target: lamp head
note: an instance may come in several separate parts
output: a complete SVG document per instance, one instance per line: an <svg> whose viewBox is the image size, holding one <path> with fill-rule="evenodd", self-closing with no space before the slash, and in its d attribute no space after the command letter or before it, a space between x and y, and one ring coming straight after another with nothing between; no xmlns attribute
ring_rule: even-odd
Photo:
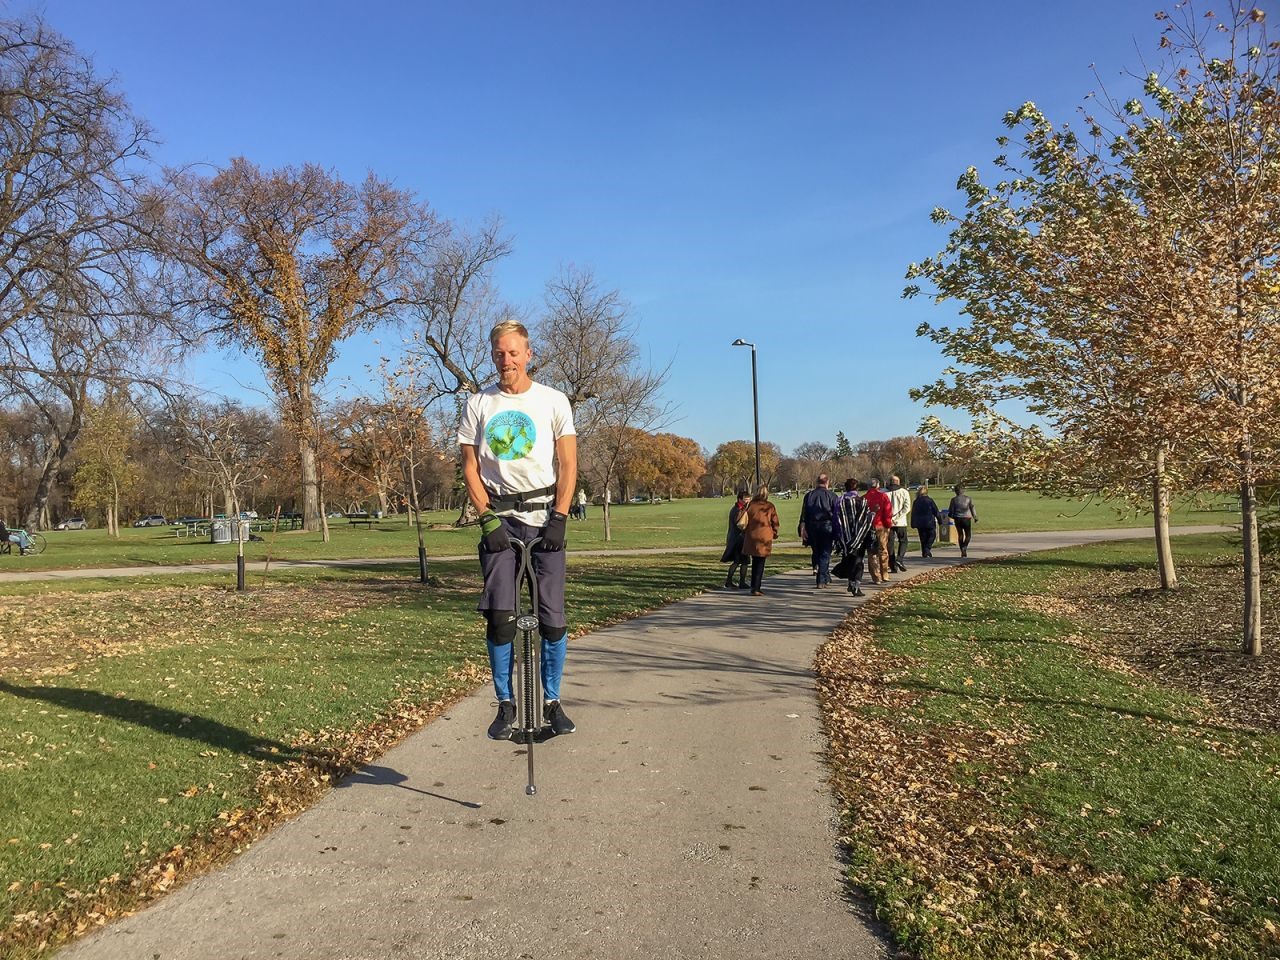
<svg viewBox="0 0 1280 960"><path fill-rule="evenodd" d="M741 338L738 338L730 345L735 346L745 346L754 347L754 344L747 342Z"/></svg>

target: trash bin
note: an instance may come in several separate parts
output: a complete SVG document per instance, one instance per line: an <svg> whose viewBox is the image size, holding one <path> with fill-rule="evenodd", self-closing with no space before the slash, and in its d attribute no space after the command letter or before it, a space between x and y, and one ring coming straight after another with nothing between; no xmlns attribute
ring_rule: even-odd
<svg viewBox="0 0 1280 960"><path fill-rule="evenodd" d="M210 530L211 542L215 544L228 543L232 542L232 521L223 519L212 521Z"/></svg>
<svg viewBox="0 0 1280 960"><path fill-rule="evenodd" d="M941 519L939 525L939 542L950 542L950 536L952 524L947 508L940 510Z"/></svg>

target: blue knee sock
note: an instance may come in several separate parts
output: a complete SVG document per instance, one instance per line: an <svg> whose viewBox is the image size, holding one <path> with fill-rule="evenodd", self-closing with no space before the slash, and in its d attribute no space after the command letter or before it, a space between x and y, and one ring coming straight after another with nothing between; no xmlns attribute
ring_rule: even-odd
<svg viewBox="0 0 1280 960"><path fill-rule="evenodd" d="M487 638L486 642L496 696L500 700L513 701L512 686L512 674L514 659L514 643L509 643L498 645Z"/></svg>
<svg viewBox="0 0 1280 960"><path fill-rule="evenodd" d="M544 699L548 701L560 699L560 688L567 649L567 632L557 640L551 641L542 638L540 662Z"/></svg>

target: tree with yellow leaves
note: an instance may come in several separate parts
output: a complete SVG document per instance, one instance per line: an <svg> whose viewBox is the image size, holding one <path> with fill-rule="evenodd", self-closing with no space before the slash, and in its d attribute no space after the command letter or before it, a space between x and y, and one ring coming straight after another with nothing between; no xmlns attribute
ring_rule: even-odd
<svg viewBox="0 0 1280 960"><path fill-rule="evenodd" d="M161 251L178 269L182 302L209 320L217 335L257 357L278 397L287 427L295 434L300 454L304 528L322 529L317 454L317 395L342 340L389 319L407 300L405 275L434 227L434 217L413 196L372 175L356 186L313 164L266 171L240 157L212 177L189 172L170 172L163 201L156 204Z"/></svg>
<svg viewBox="0 0 1280 960"><path fill-rule="evenodd" d="M1030 103L1008 115L1006 123L1023 132L1022 167L998 157L1001 182L988 188L972 167L960 180L967 210L960 216L936 210L935 220L953 226L945 251L908 269L909 278L931 281L938 300L957 299L970 322L962 327L921 327L955 363L940 380L915 392L919 399L965 410L974 420L969 431L947 430L936 418L925 421L925 433L954 449L1002 466L1007 478L1048 490L1151 498L1166 586L1173 582L1166 523L1170 483L1239 491L1244 542L1244 651L1261 652L1261 603L1255 490L1259 481L1280 471L1280 203L1280 89L1277 85L1277 47L1266 42L1263 11L1243 9L1222 20L1182 3L1171 15L1161 13L1161 46L1172 57L1168 70L1145 77L1141 97L1113 106L1118 132L1086 116L1087 136L1053 125ZM1021 421L1008 409L1011 400L1031 415Z"/></svg>

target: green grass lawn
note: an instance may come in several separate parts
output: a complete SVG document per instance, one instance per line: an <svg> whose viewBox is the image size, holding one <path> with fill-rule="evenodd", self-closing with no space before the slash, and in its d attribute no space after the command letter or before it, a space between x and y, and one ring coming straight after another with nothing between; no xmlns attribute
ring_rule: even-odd
<svg viewBox="0 0 1280 960"><path fill-rule="evenodd" d="M49 532L49 550L37 557L0 556L0 571L182 564L235 560L235 545L175 538L168 528L127 528L116 541L100 530ZM569 523L570 550L649 548L722 544L725 536L730 498L705 498L657 504L623 504L612 507L612 541L605 542L601 507L591 507L587 521ZM246 556L254 561L268 557L294 560L417 557L416 530L393 518L369 528L332 521L332 540L325 544L318 533L299 531L267 533L264 541L245 544ZM975 532L1088 529L1121 526L1146 527L1150 521L1145 515L1122 514L1110 505L1049 499L1023 492L973 492L980 520ZM429 530L426 535L428 556L457 556L473 554L478 536L474 528ZM1174 512L1173 523L1232 523L1235 515L1219 510L1203 510L1186 503ZM777 500L783 540L793 540L800 511L800 499ZM433 524L448 525L456 514L436 513L429 518Z"/></svg>
<svg viewBox="0 0 1280 960"><path fill-rule="evenodd" d="M22 584L0 586L0 743L0 957L26 957L43 941L55 943L96 915L111 916L208 863L216 862L255 831L312 801L324 784L366 762L456 698L488 680L481 620L474 609L481 582L475 562L439 562L429 589L415 581L416 566L297 570L275 574L245 595L228 589L224 578L196 573L180 582L76 581L35 594ZM574 630L612 622L713 586L724 576L717 558L697 555L571 559L567 601ZM778 552L770 562L772 572L808 562L799 550Z"/></svg>
<svg viewBox="0 0 1280 960"><path fill-rule="evenodd" d="M1090 631L1056 613L1052 597L1071 594L1108 571L1150 567L1149 545L1120 542L982 564L897 593L875 611L873 648L882 662L875 670L886 696L833 723L838 752L848 750L839 778L849 804L853 877L871 896L901 942L919 956L995 960L1042 956L1129 958L1255 957L1280 955L1280 736L1222 721L1206 702L1090 653ZM1230 552L1221 536L1179 540L1182 560ZM889 781L881 791L866 776L897 749L901 754L882 768ZM875 758L860 753L859 740L874 744ZM841 723L856 728L846 739Z"/></svg>

